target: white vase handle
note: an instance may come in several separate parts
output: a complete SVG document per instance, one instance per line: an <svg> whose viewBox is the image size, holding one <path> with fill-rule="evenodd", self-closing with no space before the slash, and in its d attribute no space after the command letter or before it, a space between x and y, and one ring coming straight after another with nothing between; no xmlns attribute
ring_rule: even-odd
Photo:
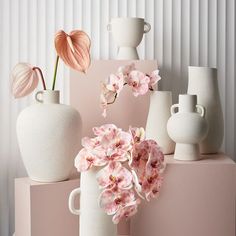
<svg viewBox="0 0 236 236"><path fill-rule="evenodd" d="M43 99L42 99L43 91L39 91L35 94L35 98L37 102L39 102L39 103L43 103ZM41 96L39 97L39 96ZM41 98L40 97L41 97Z"/></svg>
<svg viewBox="0 0 236 236"><path fill-rule="evenodd" d="M69 209L72 214L76 215L80 215L80 210L75 208L74 204L76 195L80 194L81 193L81 189L79 188L77 188L73 190L72 191L69 196L69 203L68 201L69 205Z"/></svg>
<svg viewBox="0 0 236 236"><path fill-rule="evenodd" d="M179 104L174 104L173 106L172 104L170 111L172 116L173 115L176 113L175 110L177 108L179 108Z"/></svg>
<svg viewBox="0 0 236 236"><path fill-rule="evenodd" d="M151 29L151 25L149 23L145 22L144 23L144 33L146 33L150 31Z"/></svg>
<svg viewBox="0 0 236 236"><path fill-rule="evenodd" d="M198 104L196 105L197 111L201 116L201 117L205 117L205 108L201 105Z"/></svg>
<svg viewBox="0 0 236 236"><path fill-rule="evenodd" d="M108 23L107 26L107 31L110 32L112 31L111 23Z"/></svg>

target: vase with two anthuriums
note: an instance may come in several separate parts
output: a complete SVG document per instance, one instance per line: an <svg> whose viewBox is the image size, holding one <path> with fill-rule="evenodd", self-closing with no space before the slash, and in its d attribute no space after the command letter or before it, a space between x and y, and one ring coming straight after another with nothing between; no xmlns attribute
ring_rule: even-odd
<svg viewBox="0 0 236 236"><path fill-rule="evenodd" d="M39 79L42 81L43 89L35 94L36 103L26 108L19 114L16 127L19 146L24 165L30 178L33 180L43 182L54 182L68 179L73 165L73 160L78 152L82 125L81 118L79 112L72 107L64 104L60 104L60 91L56 91L55 87L59 58L63 60L66 65L78 71L84 72L90 66L90 40L86 32L75 30L68 34L63 31L59 31L55 36L55 47L57 52L52 89L47 89L42 72L40 68L26 63L18 63L14 68L12 72L12 92L15 98L19 98L28 95L37 87Z"/></svg>

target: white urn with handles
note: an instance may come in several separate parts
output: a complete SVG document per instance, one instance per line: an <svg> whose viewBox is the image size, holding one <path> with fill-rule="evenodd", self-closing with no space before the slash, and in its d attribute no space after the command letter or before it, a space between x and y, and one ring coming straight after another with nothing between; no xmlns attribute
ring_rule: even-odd
<svg viewBox="0 0 236 236"><path fill-rule="evenodd" d="M145 22L143 18L127 17L118 17L116 18L112 18L110 22L107 27L107 30L112 33L114 40L118 47L118 52L117 59L120 60L138 60L139 58L138 53L136 48L140 43L142 41L143 35L144 34L149 32L151 28L150 24L146 22Z"/></svg>
<svg viewBox="0 0 236 236"><path fill-rule="evenodd" d="M98 200L101 193L96 177L97 174L100 169L99 167L92 167L89 171L83 172L81 174L80 187L75 189L70 193L69 200L69 208L71 213L79 216L79 236L117 236L117 227L112 221L112 217L108 215L100 208ZM80 196L80 209L75 209L75 200L76 196Z"/></svg>
<svg viewBox="0 0 236 236"><path fill-rule="evenodd" d="M26 108L19 114L16 127L17 131L18 142L22 158L29 177L33 180L43 182L54 182L68 179L71 171L73 167L74 159L78 152L79 148L82 124L80 115L77 110L70 106L61 104L59 102L59 98L60 94L59 91L45 90L37 92L35 96L37 103Z"/></svg>
<svg viewBox="0 0 236 236"><path fill-rule="evenodd" d="M176 143L175 151L174 155L174 159L179 160L192 161L200 159L200 154L199 143L206 137L208 130L208 125L205 116L206 112L204 106L197 104L197 95L189 95L185 94L183 95L179 95L179 104L172 105L171 110L172 115L168 121L167 126L168 134ZM178 112L175 110L178 109Z"/></svg>

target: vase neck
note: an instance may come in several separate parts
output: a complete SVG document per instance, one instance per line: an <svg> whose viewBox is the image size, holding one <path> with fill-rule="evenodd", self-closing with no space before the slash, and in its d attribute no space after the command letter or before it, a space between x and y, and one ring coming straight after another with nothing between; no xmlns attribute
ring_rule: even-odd
<svg viewBox="0 0 236 236"><path fill-rule="evenodd" d="M179 95L179 111L182 112L194 112L196 111L197 97L196 95L191 95L185 94L183 95Z"/></svg>
<svg viewBox="0 0 236 236"><path fill-rule="evenodd" d="M39 103L48 104L59 104L60 102L60 91L50 90L42 90L44 91L40 91L36 93L35 98Z"/></svg>

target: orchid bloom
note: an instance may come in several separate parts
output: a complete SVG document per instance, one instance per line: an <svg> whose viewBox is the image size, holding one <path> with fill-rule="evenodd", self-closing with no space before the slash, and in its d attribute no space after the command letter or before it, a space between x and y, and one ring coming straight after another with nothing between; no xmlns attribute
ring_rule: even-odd
<svg viewBox="0 0 236 236"><path fill-rule="evenodd" d="M12 82L12 92L15 98L18 98L23 97L29 94L37 87L39 79L41 79L43 84L43 88L46 89L45 82L41 71L39 67L35 67L27 63L18 63L13 69L12 74L11 72Z"/></svg>
<svg viewBox="0 0 236 236"><path fill-rule="evenodd" d="M158 81L162 79L161 78L159 74L159 70L154 70L150 75L149 89L150 88L151 88L156 84L157 84Z"/></svg>
<svg viewBox="0 0 236 236"><path fill-rule="evenodd" d="M134 70L136 70L135 65L136 64L132 63L124 66L119 67L118 70L118 74L121 75L122 75L126 78L128 77L130 72Z"/></svg>
<svg viewBox="0 0 236 236"><path fill-rule="evenodd" d="M117 187L121 189L130 189L132 186L132 180L133 178L131 173L127 168L123 167L121 163L117 162L112 162L109 164L98 173L97 179L99 186L103 188L112 189Z"/></svg>
<svg viewBox="0 0 236 236"><path fill-rule="evenodd" d="M145 74L139 71L135 70L130 72L128 81L128 85L132 87L132 89L134 96L144 95L147 91L148 91L149 87L150 78Z"/></svg>
<svg viewBox="0 0 236 236"><path fill-rule="evenodd" d="M134 179L136 187L140 192L140 188L143 193L144 193L147 200L150 200L150 198L155 196L159 191L163 178L161 174L164 167L163 163L164 161L164 156L162 152L157 144L154 140L145 140L135 144L132 154L132 160L130 164L131 168L134 170L133 175L135 172L136 176Z"/></svg>
<svg viewBox="0 0 236 236"><path fill-rule="evenodd" d="M117 93L117 96L119 96L119 94L123 88L124 84L124 77L122 75L118 76L118 75L111 74L109 77L107 86L106 86L109 91L112 91Z"/></svg>

